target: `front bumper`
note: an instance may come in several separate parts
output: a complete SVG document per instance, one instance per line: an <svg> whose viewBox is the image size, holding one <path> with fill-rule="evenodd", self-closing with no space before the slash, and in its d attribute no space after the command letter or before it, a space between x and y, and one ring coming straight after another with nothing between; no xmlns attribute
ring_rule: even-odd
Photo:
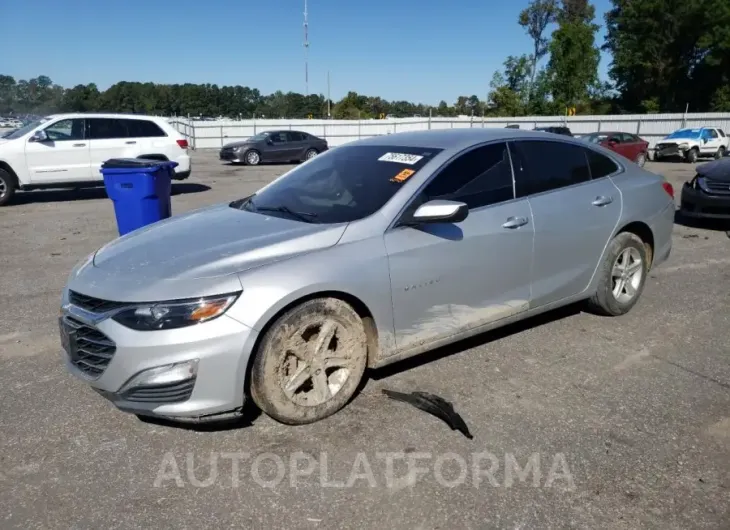
<svg viewBox="0 0 730 530"><path fill-rule="evenodd" d="M222 148L219 153L219 159L223 161L236 162L243 162L242 154L240 150L229 148Z"/></svg>
<svg viewBox="0 0 730 530"><path fill-rule="evenodd" d="M62 319L71 319L84 327L86 334L80 336L81 345L86 345L85 338L107 345L102 357L93 355L99 351L83 347L92 353L80 361L78 355L70 356L66 350L62 354L68 371L91 386L121 410L141 415L173 419L181 421L203 421L207 417L213 419L222 414L240 410L244 402L244 388L247 365L257 336L256 332L225 314L209 322L181 329L142 332L129 329L108 318L97 322L86 313L64 304ZM142 373L150 369L181 364L195 364L195 373L188 378L151 384L134 385ZM91 370L84 360L89 360L101 367Z"/></svg>
<svg viewBox="0 0 730 530"><path fill-rule="evenodd" d="M701 190L696 189L685 183L682 189L680 210L681 214L688 217L724 220L730 220L730 195L711 195Z"/></svg>
<svg viewBox="0 0 730 530"><path fill-rule="evenodd" d="M685 157L685 150L681 150L678 144L658 144L655 149L654 154L655 158Z"/></svg>

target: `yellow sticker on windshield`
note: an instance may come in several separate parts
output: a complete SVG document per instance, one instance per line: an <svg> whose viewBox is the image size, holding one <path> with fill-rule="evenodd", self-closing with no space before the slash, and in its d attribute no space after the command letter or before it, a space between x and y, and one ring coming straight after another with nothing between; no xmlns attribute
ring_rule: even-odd
<svg viewBox="0 0 730 530"><path fill-rule="evenodd" d="M414 170L410 169L404 169L399 173L391 179L390 178L391 182L401 183L405 181L412 176L415 172Z"/></svg>

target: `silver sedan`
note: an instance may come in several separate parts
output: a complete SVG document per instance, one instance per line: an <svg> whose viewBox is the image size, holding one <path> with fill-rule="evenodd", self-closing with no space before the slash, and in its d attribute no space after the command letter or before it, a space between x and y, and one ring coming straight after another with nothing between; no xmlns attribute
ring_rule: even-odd
<svg viewBox="0 0 730 530"><path fill-rule="evenodd" d="M459 129L401 133L362 140L333 149L296 167L251 196L177 216L137 230L106 245L74 267L62 296L60 327L67 368L125 412L197 422L240 415L245 400L251 399L268 415L287 424L311 423L335 413L353 397L366 371L583 299L591 309L611 317L626 314L638 301L650 270L670 255L674 210L673 189L664 179L603 148L563 136L512 129Z"/></svg>

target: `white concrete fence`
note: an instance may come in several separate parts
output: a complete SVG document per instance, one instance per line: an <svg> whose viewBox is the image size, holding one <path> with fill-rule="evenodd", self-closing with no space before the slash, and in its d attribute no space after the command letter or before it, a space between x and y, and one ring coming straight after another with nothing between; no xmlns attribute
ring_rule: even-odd
<svg viewBox="0 0 730 530"><path fill-rule="evenodd" d="M652 149L658 141L675 130L684 127L716 126L730 134L730 113L613 115L577 116L570 117L556 116L497 118L468 117L464 118L402 118L378 120L309 120L305 119L192 121L184 118L170 118L170 122L187 138L194 149L218 149L228 142L243 140L265 130L296 130L310 133L327 140L330 146L336 146L362 138L408 131L432 129L467 128L503 128L508 125L518 124L520 128L530 130L536 127L566 125L577 135L603 131L616 131L637 134L649 142Z"/></svg>

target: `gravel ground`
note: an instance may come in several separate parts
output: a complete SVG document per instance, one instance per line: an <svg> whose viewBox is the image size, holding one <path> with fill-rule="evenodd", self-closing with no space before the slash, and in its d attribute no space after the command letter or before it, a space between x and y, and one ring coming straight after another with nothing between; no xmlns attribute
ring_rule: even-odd
<svg viewBox="0 0 730 530"><path fill-rule="evenodd" d="M0 527L5 528L187 528L210 527L341 528L390 527L415 528L730 528L730 379L729 332L730 238L719 228L676 226L671 260L653 271L641 301L628 316L602 319L572 307L482 336L374 373L356 399L338 414L320 423L296 428L283 426L252 410L244 423L226 427L195 429L144 421L118 411L89 388L66 374L60 362L56 323L59 293L73 264L115 236L113 209L102 190L19 193L15 205L0 209L0 424L2 444L0 471ZM287 170L290 166L234 167L218 163L215 153L195 152L192 179L174 186L173 213L244 196ZM425 413L380 395L383 387L405 391L426 390L452 400L476 438L468 440ZM678 192L691 171L689 164L649 164L648 169L665 174Z"/></svg>

